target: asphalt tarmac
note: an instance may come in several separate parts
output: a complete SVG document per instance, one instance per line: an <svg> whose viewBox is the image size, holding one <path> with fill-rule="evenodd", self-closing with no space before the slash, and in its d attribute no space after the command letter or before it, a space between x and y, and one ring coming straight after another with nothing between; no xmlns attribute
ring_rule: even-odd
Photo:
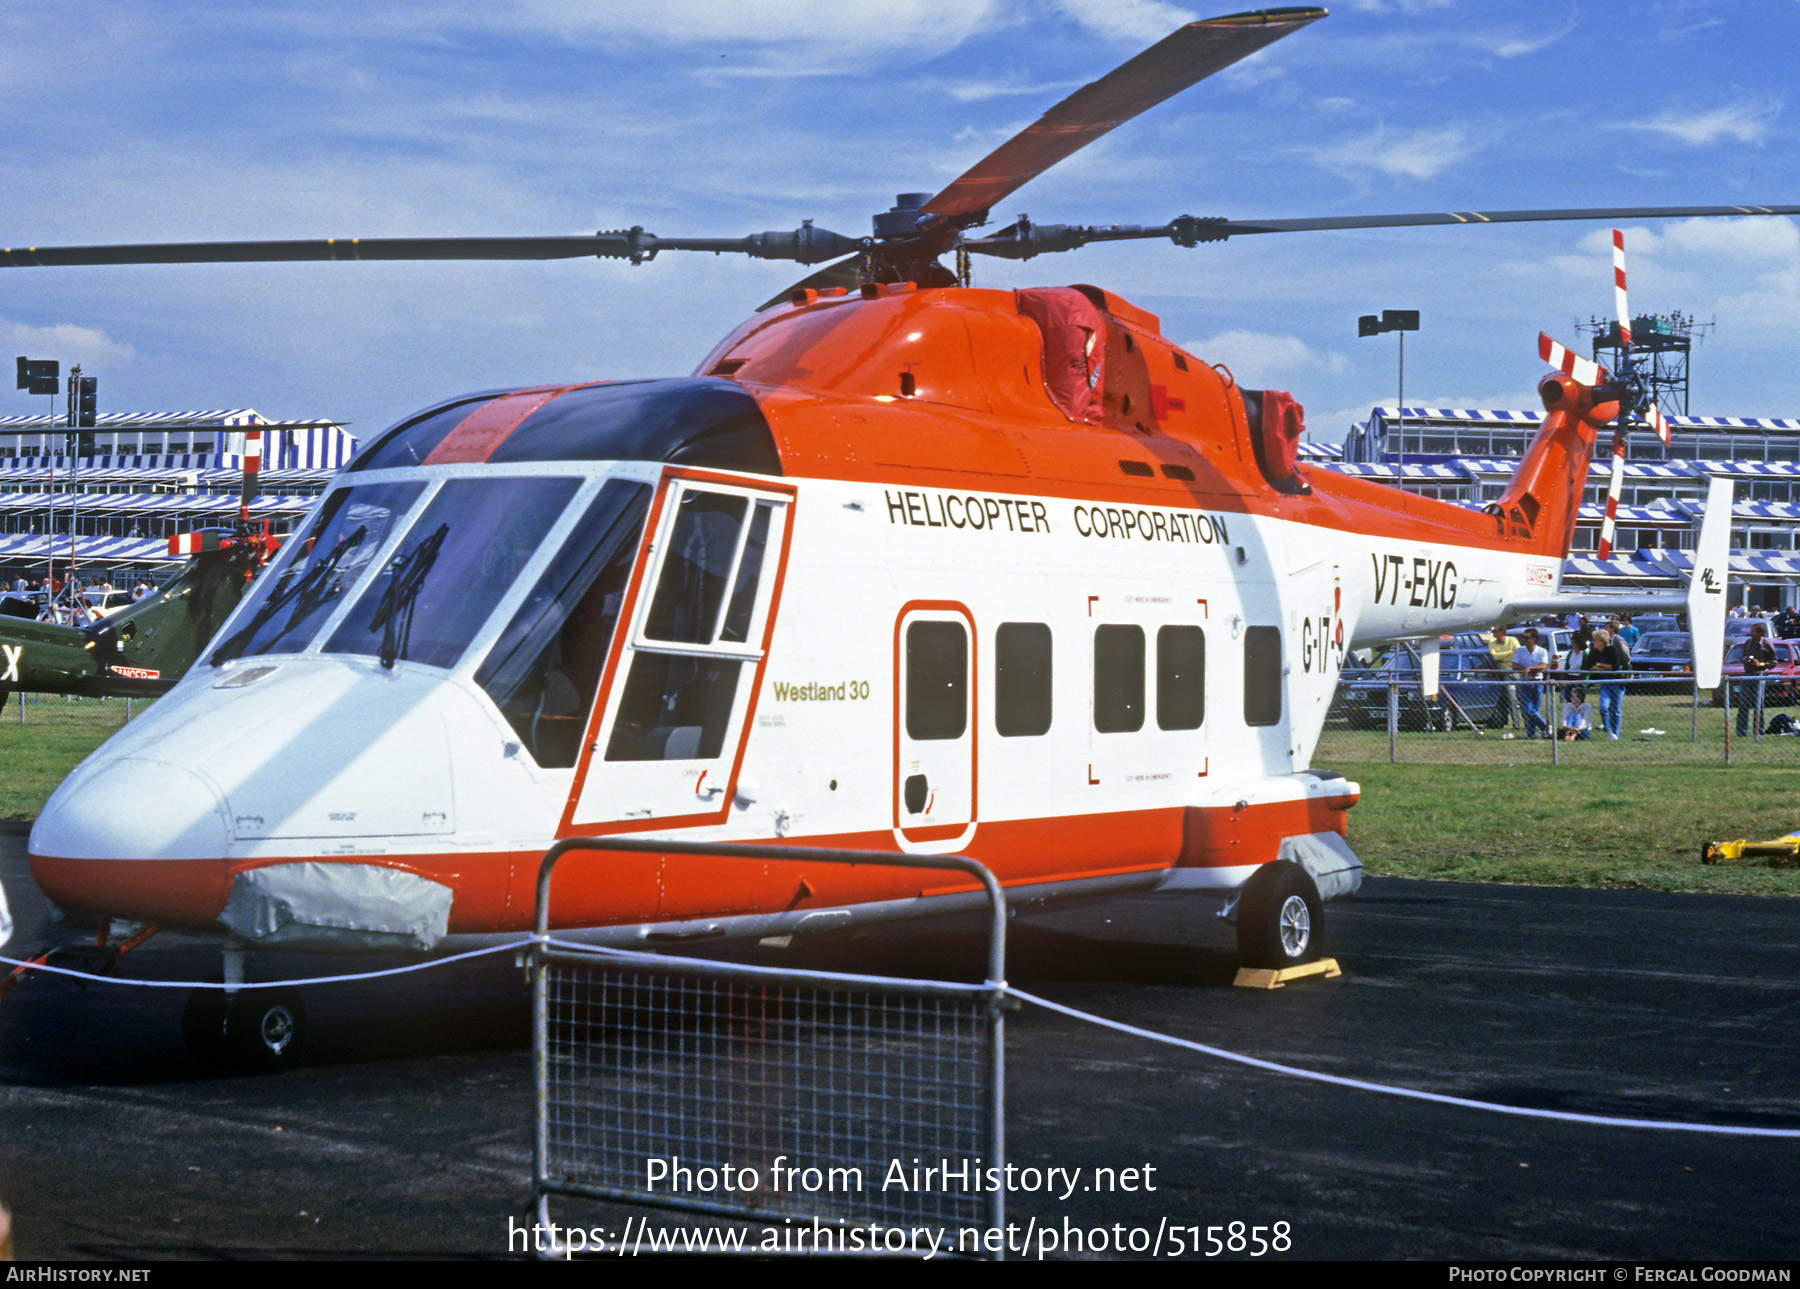
<svg viewBox="0 0 1800 1289"><path fill-rule="evenodd" d="M528 1206L531 1102L526 996L509 960L386 982L306 990L310 1047L301 1064L273 1075L224 1075L196 1065L180 1041L181 993L36 978L0 1002L0 1193L12 1207L22 1259L503 1258ZM1207 905L1150 896L1015 921L1008 976L1016 987L1099 1015L1305 1069L1521 1107L1684 1123L1800 1129L1800 901L1375 881L1327 914L1343 977L1264 992L1231 988L1235 952ZM1140 1169L1135 1192L1014 1195L1008 1217L1058 1231L1106 1229L1108 1245L1159 1229L1284 1227L1289 1246L1262 1259L1775 1260L1800 1255L1800 1141L1553 1122L1413 1101L1262 1072L1093 1026L1028 1005L1007 1020L1009 1157L1023 1167ZM793 951L784 961L919 973L979 971L980 941L964 928L936 927ZM9 955L51 933L23 862L23 836L0 836L0 872L20 928ZM163 935L125 961L124 976L192 980L218 968L204 945Z"/></svg>

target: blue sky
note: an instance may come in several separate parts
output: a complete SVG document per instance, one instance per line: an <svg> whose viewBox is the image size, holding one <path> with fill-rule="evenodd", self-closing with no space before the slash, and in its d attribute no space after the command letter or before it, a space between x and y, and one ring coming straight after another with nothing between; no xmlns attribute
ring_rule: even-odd
<svg viewBox="0 0 1800 1289"><path fill-rule="evenodd" d="M664 236L734 236L815 221L854 236L902 190L936 190L1055 101L1189 19L1217 14L1144 0L667 0L224 3L10 0L0 11L0 245L225 238L560 233L639 224ZM1178 214L1266 217L1455 209L1800 202L1790 51L1800 46L1796 0L1655 0L1630 6L1419 0L1351 0L1322 21L1153 110L1012 196L995 221L1161 223ZM463 390L576 379L683 374L754 305L808 271L801 266L669 252L651 264L181 266L0 271L0 337L13 353L85 363L108 411L253 406L274 417L339 416L366 437L415 407ZM1540 328L1577 343L1573 322L1612 309L1605 224L1269 235L1187 250L1153 242L1088 249L1022 264L977 260L978 286L1097 282L1163 317L1165 334L1254 385L1292 389L1322 440L1395 397L1395 339L1357 339L1358 314L1418 307L1425 328L1407 341L1408 404L1529 407ZM1787 218L1628 226L1633 308L1718 319L1694 358L1695 413L1800 416L1800 230ZM39 411L45 401L7 392L0 413Z"/></svg>

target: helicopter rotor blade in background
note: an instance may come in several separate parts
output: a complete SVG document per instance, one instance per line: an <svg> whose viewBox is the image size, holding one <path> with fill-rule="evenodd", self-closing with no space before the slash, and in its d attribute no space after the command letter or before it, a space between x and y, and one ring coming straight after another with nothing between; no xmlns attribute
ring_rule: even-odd
<svg viewBox="0 0 1800 1289"><path fill-rule="evenodd" d="M923 213L966 226L983 221L992 205L1104 134L1201 80L1326 15L1322 8L1286 8L1223 16L1186 25L1100 79L1082 87L964 173L923 205Z"/></svg>
<svg viewBox="0 0 1800 1289"><path fill-rule="evenodd" d="M1497 224L1501 223L1790 215L1800 214L1800 206L1706 206L1439 212L1253 220L1181 216L1161 226L1040 224L1024 219L997 233L962 243L969 252L1010 259L1028 259L1037 255L1076 249L1091 243L1167 238L1183 248L1252 234L1447 225Z"/></svg>
<svg viewBox="0 0 1800 1289"><path fill-rule="evenodd" d="M508 237L354 238L10 248L0 249L0 267L338 261L488 261L541 260L590 257L627 259L640 264L664 250L688 250L746 254L758 258L817 263L859 248L862 242L807 224L793 231L771 231L739 238L662 238L638 228L588 234Z"/></svg>

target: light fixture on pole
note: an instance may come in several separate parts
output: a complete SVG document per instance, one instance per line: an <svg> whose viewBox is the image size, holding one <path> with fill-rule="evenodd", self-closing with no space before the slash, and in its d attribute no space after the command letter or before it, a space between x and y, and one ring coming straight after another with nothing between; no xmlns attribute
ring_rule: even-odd
<svg viewBox="0 0 1800 1289"><path fill-rule="evenodd" d="M1359 337L1375 336L1390 331L1399 332L1399 379L1397 435L1403 435L1404 425L1404 332L1420 330L1420 314L1418 310L1384 310L1381 315L1364 315L1359 318Z"/></svg>

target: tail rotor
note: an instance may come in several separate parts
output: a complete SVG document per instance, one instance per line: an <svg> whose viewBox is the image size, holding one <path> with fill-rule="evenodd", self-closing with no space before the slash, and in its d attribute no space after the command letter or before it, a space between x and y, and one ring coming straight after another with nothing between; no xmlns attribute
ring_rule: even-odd
<svg viewBox="0 0 1800 1289"><path fill-rule="evenodd" d="M1633 422L1649 425L1666 447L1671 442L1668 422L1654 401L1637 359L1633 356L1622 229L1612 232L1615 298L1620 354L1620 370L1610 378L1605 368L1540 333L1540 358L1579 383L1604 391L1619 404L1612 447L1612 465L1598 549L1599 559L1611 560L1617 513L1624 478L1628 431Z"/></svg>

